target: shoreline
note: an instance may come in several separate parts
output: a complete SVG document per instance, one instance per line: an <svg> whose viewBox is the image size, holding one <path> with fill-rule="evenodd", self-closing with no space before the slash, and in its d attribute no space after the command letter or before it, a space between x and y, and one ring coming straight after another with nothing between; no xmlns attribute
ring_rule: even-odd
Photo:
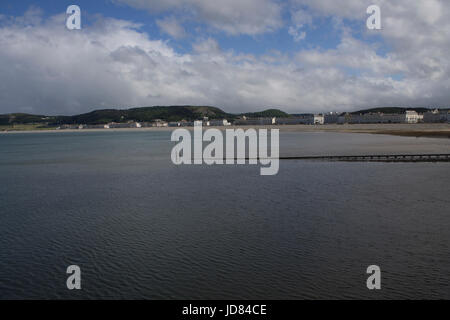
<svg viewBox="0 0 450 320"><path fill-rule="evenodd" d="M204 129L213 128L224 130L229 129L280 129L281 132L325 132L348 133L373 134L401 136L407 137L444 138L450 138L450 124L442 123L437 124L356 124L338 125L334 124L320 125L283 125L243 126L217 127L203 127ZM134 128L112 129L91 129L45 130L34 130L0 131L0 135L15 134L49 133L102 132L166 132L175 130L181 127L148 127L150 128ZM193 127L182 127L184 129L193 130Z"/></svg>

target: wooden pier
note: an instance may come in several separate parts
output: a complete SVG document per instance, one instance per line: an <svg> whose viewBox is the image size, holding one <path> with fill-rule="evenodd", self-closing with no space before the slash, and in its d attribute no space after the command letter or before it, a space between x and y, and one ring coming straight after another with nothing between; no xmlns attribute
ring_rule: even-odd
<svg viewBox="0 0 450 320"><path fill-rule="evenodd" d="M450 154L379 154L377 155L351 155L329 156L280 156L278 160L292 160L315 161L338 162L409 162L450 162ZM233 158L234 161L244 160L246 162L250 161L250 158ZM271 158L261 158L251 158L252 161L269 160ZM228 160L224 157L223 161L224 163ZM201 161L206 160L204 157ZM218 160L216 159L207 159L210 160ZM194 159L192 159L193 163Z"/></svg>
<svg viewBox="0 0 450 320"><path fill-rule="evenodd" d="M304 160L325 161L348 162L450 162L450 154L391 154L387 155L363 155L341 156L313 156L291 157L280 157L280 160Z"/></svg>

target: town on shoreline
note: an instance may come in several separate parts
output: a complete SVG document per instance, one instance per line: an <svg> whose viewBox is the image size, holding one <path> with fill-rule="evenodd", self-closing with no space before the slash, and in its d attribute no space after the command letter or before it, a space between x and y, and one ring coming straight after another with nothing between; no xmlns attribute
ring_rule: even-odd
<svg viewBox="0 0 450 320"><path fill-rule="evenodd" d="M126 129L157 129L201 126L208 127L279 127L291 131L332 131L366 133L379 133L409 136L450 137L450 111L446 109L424 109L420 110L393 108L370 109L352 113L341 113L333 112L322 114L287 114L276 109L272 109L261 112L233 116L213 107L164 107L164 109L155 109L160 107L151 107L126 110L101 110L86 114L72 117L48 117L19 114L4 115L9 117L0 127L0 132L51 131L105 130ZM169 115L161 113L162 119L155 118L154 110L171 111ZM182 119L177 121L167 121L171 118L177 118ZM186 113L186 109L195 112ZM152 113L150 118L148 112Z"/></svg>
<svg viewBox="0 0 450 320"><path fill-rule="evenodd" d="M396 114L377 112L379 113L352 114L348 113L340 114L336 113L318 114L296 115L289 117L262 117L254 118L243 116L231 122L225 119L215 119L211 120L207 117L193 121L189 121L185 120L169 122L159 119L149 122L129 121L125 123L120 123L113 122L106 124L97 124L93 125L79 124L70 124L62 125L56 128L57 130L72 129L109 129L132 128L159 127L193 127L200 124L204 126L218 127L225 126L256 126L279 125L314 125L337 124L398 124L405 123L409 124L426 123L450 123L450 111L444 111L436 110L421 114L413 110L408 110L404 113Z"/></svg>
<svg viewBox="0 0 450 320"><path fill-rule="evenodd" d="M408 124L429 123L450 123L450 111L444 111L436 109L422 114L413 110L408 110L404 113L384 113L380 112L374 113L371 112L367 113L354 114L346 113L341 114L332 112L324 114L316 114L294 115L287 117L253 117L241 116L231 122L226 119L216 119L210 120L209 117L192 121L185 120L168 122L160 119L148 122L129 121L125 123L115 123L88 125L83 124L63 125L56 128L57 130L74 129L110 129L133 128L160 127L193 127L200 124L207 127L248 126L307 125L344 124L399 124L404 123Z"/></svg>

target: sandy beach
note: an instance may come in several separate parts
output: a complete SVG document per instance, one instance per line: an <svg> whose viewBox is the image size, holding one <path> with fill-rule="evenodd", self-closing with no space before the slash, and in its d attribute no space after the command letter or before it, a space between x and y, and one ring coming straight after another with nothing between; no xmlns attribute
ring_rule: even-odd
<svg viewBox="0 0 450 320"><path fill-rule="evenodd" d="M215 127L222 130L233 128L232 129L242 128L243 130L251 128L258 129L280 129L281 132L330 132L353 133L379 134L418 137L445 138L450 138L450 124L442 123L444 124L353 124L339 125L335 124L323 125L290 125L258 126L243 126ZM113 129L93 129L71 130L44 130L22 131L0 131L0 134L35 133L56 133L79 132L113 132L136 131L154 131L158 132L172 131L178 128L173 127L151 127L149 128L135 128ZM183 127L186 129L193 130L193 127ZM212 127L204 127L207 128L214 128Z"/></svg>

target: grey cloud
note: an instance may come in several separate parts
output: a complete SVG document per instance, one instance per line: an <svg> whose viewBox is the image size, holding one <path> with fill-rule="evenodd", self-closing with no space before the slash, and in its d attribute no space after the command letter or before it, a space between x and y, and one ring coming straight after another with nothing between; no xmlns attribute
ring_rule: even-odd
<svg viewBox="0 0 450 320"><path fill-rule="evenodd" d="M396 6L389 7L393 10L385 13L383 39L394 48L388 55L378 55L375 47L354 38L350 32L344 34L340 45L334 50L302 50L292 59L277 51L261 56L244 55L222 50L212 37L194 44L194 51L190 54L179 54L166 42L151 39L147 34L140 32L138 25L123 20L103 19L79 32L65 30L62 17L58 16L43 20L36 19L24 23L20 18L0 24L0 113L13 112L30 112L44 114L73 114L99 108L181 104L198 104L215 105L231 112L258 110L264 107L279 107L289 112L312 112L350 110L381 105L446 106L450 100L450 75L447 54L450 50L449 22L444 18L449 10L450 5L440 1L437 7L424 8L408 7L409 13ZM419 27L410 22L411 15L419 22ZM340 8L325 7L338 15ZM394 73L402 73L403 79L392 77ZM347 69L356 69L353 74ZM423 15L425 9L430 14Z"/></svg>
<svg viewBox="0 0 450 320"><path fill-rule="evenodd" d="M255 35L273 31L281 27L282 25L281 7L277 1L269 0L229 0L225 1L221 0L115 0L116 3L126 4L133 7L146 10L152 13L173 12L181 13L186 17L209 26L217 30L223 31L232 35L246 34L251 35Z"/></svg>
<svg viewBox="0 0 450 320"><path fill-rule="evenodd" d="M156 23L161 30L165 33L176 39L178 39L183 38L187 36L187 34L185 30L176 17L170 16L172 17L167 17L163 19L160 19L156 20Z"/></svg>
<svg viewBox="0 0 450 320"><path fill-rule="evenodd" d="M306 37L306 32L301 29L306 25L311 25L313 20L311 15L303 9L301 9L293 10L295 9L291 10L291 23L292 23L288 30L288 33L293 37L294 41L298 42L305 39Z"/></svg>

